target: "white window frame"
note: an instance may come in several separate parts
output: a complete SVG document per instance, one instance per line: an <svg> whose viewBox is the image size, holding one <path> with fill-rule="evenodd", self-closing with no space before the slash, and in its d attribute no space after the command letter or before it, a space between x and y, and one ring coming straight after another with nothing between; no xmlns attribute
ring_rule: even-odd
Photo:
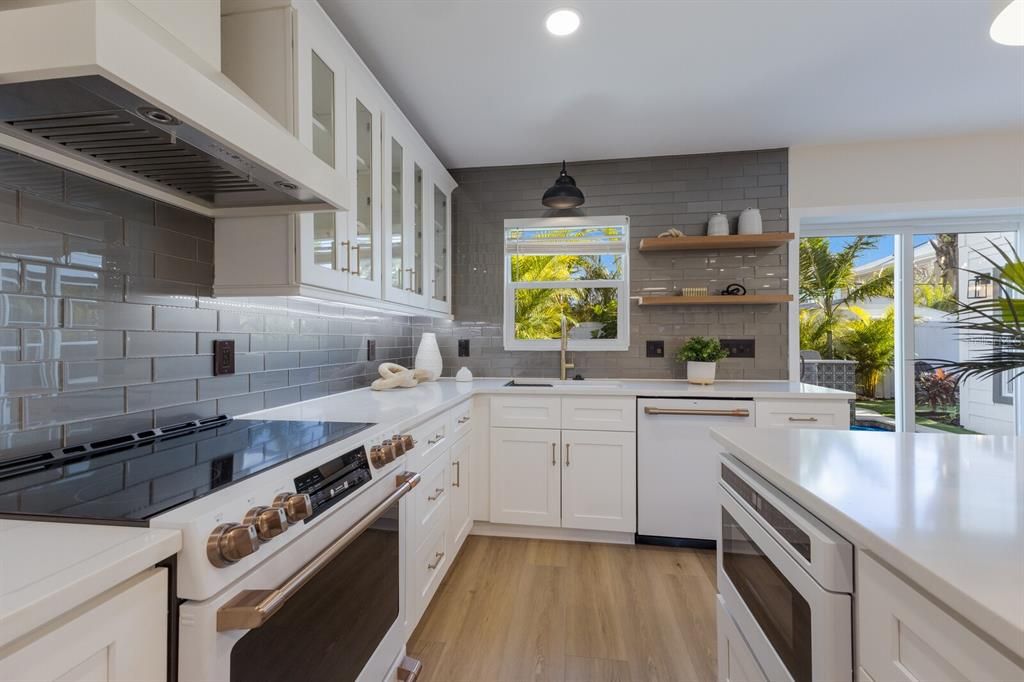
<svg viewBox="0 0 1024 682"><path fill-rule="evenodd" d="M791 215L791 224L795 224L796 238L789 245L789 260L793 273L790 278L790 292L796 296L790 306L790 376L799 380L799 243L803 237L872 236L894 236L894 279L897 291L894 299L896 346L895 367L900 368L895 377L896 405L901 406L896 413L896 431L913 432L916 428L914 390L913 260L913 239L914 235L947 232L966 233L1007 232L1016 234L1015 245L1019 252L1024 252L1024 221L1020 212L990 211L960 215L864 220ZM1020 384L1014 390L1015 428L1017 435L1024 435L1024 382L1014 382Z"/></svg>
<svg viewBox="0 0 1024 682"><path fill-rule="evenodd" d="M503 245L504 250L504 236L509 229L523 228L606 227L625 227L625 247L622 252L622 280L578 280L563 282L511 282L511 253L504 253L503 337L505 351L539 351L560 349L560 339L515 339L515 291L520 289L543 288L559 289L568 288L614 288L618 290L618 316L617 339L568 339L568 349L574 351L626 351L629 347L630 334L629 317L630 304L629 289L629 217L622 215L528 219L508 219L504 220ZM565 255L569 253L554 251L550 254L535 254L540 255Z"/></svg>

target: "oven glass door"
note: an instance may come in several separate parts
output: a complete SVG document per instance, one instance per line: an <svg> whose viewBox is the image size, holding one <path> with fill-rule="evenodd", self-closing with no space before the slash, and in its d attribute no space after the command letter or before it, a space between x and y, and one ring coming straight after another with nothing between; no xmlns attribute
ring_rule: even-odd
<svg viewBox="0 0 1024 682"><path fill-rule="evenodd" d="M251 682L257 680L330 680L334 682L354 681L398 618L400 605L399 560L399 501L395 501L386 512L296 593L261 627L251 630L235 643L231 653L230 682Z"/></svg>
<svg viewBox="0 0 1024 682"><path fill-rule="evenodd" d="M727 510L722 509L722 562L724 571L778 655L796 682L810 682L812 678L812 646L811 611L809 603L772 563Z"/></svg>

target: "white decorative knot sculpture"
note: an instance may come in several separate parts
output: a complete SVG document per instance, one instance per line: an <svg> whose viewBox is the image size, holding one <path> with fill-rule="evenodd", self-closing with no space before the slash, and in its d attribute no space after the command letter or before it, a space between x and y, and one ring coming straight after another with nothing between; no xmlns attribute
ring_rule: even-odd
<svg viewBox="0 0 1024 682"><path fill-rule="evenodd" d="M394 363L382 363L378 369L381 378L374 381L371 385L371 389L380 391L398 388L409 388L417 386L422 381L427 381L431 380L429 373L422 370L411 370Z"/></svg>

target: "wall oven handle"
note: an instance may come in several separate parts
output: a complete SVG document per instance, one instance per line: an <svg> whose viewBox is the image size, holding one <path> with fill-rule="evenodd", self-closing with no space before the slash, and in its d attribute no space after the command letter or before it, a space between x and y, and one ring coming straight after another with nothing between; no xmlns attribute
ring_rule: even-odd
<svg viewBox="0 0 1024 682"><path fill-rule="evenodd" d="M267 622L281 607L362 533L381 517L389 507L404 496L420 483L421 475L405 471L396 477L397 488L384 500L376 506L317 556L296 572L277 588L272 590L244 590L217 610L217 632L258 628Z"/></svg>
<svg viewBox="0 0 1024 682"><path fill-rule="evenodd" d="M730 410L700 409L678 408L662 408L646 406L643 411L647 415L665 415L688 416L717 416L745 418L750 416L750 412L748 409L740 408Z"/></svg>

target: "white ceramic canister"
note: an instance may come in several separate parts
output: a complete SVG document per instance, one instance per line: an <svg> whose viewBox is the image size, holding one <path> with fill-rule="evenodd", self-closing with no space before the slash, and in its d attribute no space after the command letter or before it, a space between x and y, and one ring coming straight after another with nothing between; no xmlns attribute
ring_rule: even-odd
<svg viewBox="0 0 1024 682"><path fill-rule="evenodd" d="M729 222L727 216L722 213L715 213L710 218L708 223L707 234L709 236L721 236L729 234Z"/></svg>
<svg viewBox="0 0 1024 682"><path fill-rule="evenodd" d="M738 228L738 234L745 235L749 235L762 234L763 230L762 218L759 209L749 207L742 211L739 217Z"/></svg>

